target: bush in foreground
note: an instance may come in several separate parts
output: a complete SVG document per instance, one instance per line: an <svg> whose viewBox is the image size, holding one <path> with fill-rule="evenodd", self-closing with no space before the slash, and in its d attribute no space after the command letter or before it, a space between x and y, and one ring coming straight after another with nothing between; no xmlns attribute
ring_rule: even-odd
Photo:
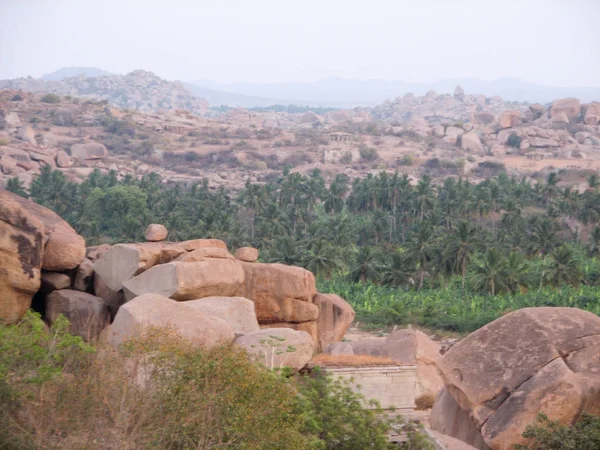
<svg viewBox="0 0 600 450"><path fill-rule="evenodd" d="M68 320L61 318L49 329L38 315L29 311L18 325L0 327L0 449L164 449L200 449L219 448L242 449L367 449L383 450L391 447L384 434L392 424L380 415L380 410L368 410L363 407L364 398L318 370L311 374L289 378L253 362L244 351L229 345L206 351L195 348L173 334L158 329L143 339L129 342L118 351L101 342L91 345L68 333ZM418 430L409 430L410 442L418 442ZM413 449L427 447L410 444Z"/></svg>

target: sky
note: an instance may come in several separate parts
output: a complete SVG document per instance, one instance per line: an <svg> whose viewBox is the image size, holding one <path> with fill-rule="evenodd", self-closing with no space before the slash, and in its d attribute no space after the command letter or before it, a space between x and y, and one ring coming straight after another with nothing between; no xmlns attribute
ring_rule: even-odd
<svg viewBox="0 0 600 450"><path fill-rule="evenodd" d="M37 77L62 67L75 66L97 67L115 73L126 73L136 69L149 70L166 79L187 81L208 79L223 82L256 82L311 81L331 77L432 82L444 79L469 77L489 80L510 76L545 85L571 87L600 87L600 0L342 0L167 0L0 0L0 79L31 75Z"/></svg>

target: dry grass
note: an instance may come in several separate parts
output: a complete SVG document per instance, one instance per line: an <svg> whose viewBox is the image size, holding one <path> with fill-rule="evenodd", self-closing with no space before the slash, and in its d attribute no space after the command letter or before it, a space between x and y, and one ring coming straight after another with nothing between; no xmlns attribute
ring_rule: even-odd
<svg viewBox="0 0 600 450"><path fill-rule="evenodd" d="M365 355L340 355L336 356L327 354L320 354L312 358L311 363L318 365L326 367L348 367L371 366L377 366L398 365L398 362L388 358Z"/></svg>
<svg viewBox="0 0 600 450"><path fill-rule="evenodd" d="M433 394L427 393L422 395L415 399L416 410L425 410L430 409L432 408L435 401L435 397Z"/></svg>

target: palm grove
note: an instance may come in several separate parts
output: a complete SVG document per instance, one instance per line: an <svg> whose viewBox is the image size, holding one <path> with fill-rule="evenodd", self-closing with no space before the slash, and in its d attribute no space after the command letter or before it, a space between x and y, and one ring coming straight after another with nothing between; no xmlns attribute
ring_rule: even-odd
<svg viewBox="0 0 600 450"><path fill-rule="evenodd" d="M232 249L250 244L260 249L262 260L303 266L315 273L323 290L340 294L353 304L361 320L388 324L411 322L435 328L471 331L510 310L530 306L556 305L581 307L600 315L597 297L600 292L600 196L598 175L590 175L585 192L559 187L560 174L550 173L544 182L535 183L502 174L477 184L451 177L436 185L426 174L413 184L406 175L381 173L352 181L340 173L327 183L318 168L306 176L286 170L268 183L248 183L236 196L222 189L210 190L207 183L165 186L155 173L137 179L128 176L119 180L114 172L104 175L95 170L81 185L69 182L63 173L46 167L33 183L28 193L16 178L9 181L8 189L55 210L86 238L89 245L140 240L148 223L162 223L170 230L169 239L175 241L202 237L224 239Z"/></svg>

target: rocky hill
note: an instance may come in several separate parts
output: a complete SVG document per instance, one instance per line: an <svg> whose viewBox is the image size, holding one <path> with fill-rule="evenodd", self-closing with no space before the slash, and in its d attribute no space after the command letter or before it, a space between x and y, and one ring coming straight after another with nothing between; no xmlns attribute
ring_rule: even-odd
<svg viewBox="0 0 600 450"><path fill-rule="evenodd" d="M330 178L341 172L354 179L383 171L404 173L415 179L426 173L435 179L450 176L464 176L476 181L504 171L514 175L541 179L550 171L560 171L563 182L578 187L591 171L600 169L600 102L584 103L572 98L558 100L549 105L504 102L501 98L467 94L458 87L454 95L439 95L432 91L421 97L407 95L376 107L329 111L321 115L312 111L297 113L268 111L260 112L239 108L203 117L185 109L172 109L149 113L137 110L113 108L102 102L70 96L49 96L45 94L6 90L0 91L0 184L17 175L27 187L45 164L65 172L75 181L83 179L95 168L105 171L116 170L119 177L128 175L139 176L151 171L159 174L164 182L198 182L207 177L210 187L224 186L239 190L248 178L260 181L276 176L285 166L305 174L317 168ZM106 79L102 77L95 79L81 79L82 83ZM156 89L168 82L158 81ZM140 78L155 76L139 73Z"/></svg>
<svg viewBox="0 0 600 450"><path fill-rule="evenodd" d="M208 103L204 100L193 96L181 83L164 80L150 72L141 70L137 70L125 75L109 75L90 77L78 76L54 80L35 79L31 77L0 81L0 90L17 90L40 93L40 92L83 97L98 100L105 100L110 104L118 108L131 109L147 112L154 112L160 110L166 110L185 109L194 114L202 115L207 111Z"/></svg>

